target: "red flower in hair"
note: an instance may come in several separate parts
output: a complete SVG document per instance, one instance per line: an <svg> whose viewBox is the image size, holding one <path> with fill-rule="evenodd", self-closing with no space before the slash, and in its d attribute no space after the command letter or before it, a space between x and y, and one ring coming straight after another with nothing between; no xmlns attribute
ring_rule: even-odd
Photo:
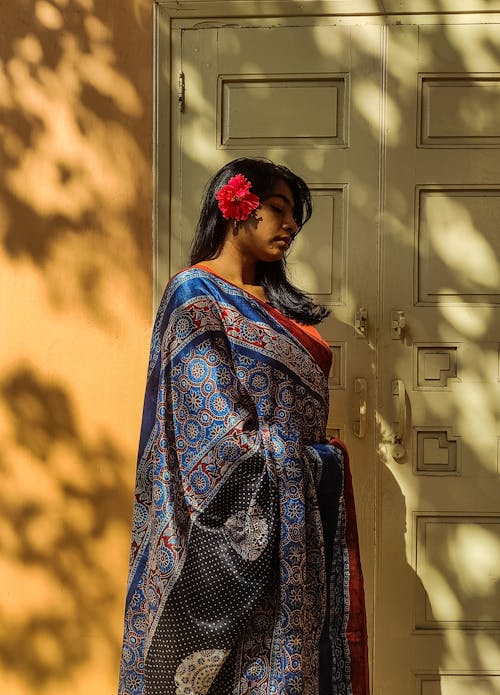
<svg viewBox="0 0 500 695"><path fill-rule="evenodd" d="M227 184L223 186L216 192L215 196L218 202L218 206L222 213L224 218L230 220L242 221L247 220L251 213L261 204L258 196L250 192L251 183L243 174L237 174L229 180Z"/></svg>

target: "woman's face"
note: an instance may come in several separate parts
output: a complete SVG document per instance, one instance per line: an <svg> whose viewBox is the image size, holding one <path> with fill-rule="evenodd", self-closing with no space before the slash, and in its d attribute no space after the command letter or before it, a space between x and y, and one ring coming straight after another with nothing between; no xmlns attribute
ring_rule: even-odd
<svg viewBox="0 0 500 695"><path fill-rule="evenodd" d="M270 196L264 200L247 221L239 225L236 231L230 230L226 242L230 239L232 243L249 262L268 262L279 261L285 254L298 230L298 226L293 216L294 208L294 201L290 186L281 180L276 183Z"/></svg>

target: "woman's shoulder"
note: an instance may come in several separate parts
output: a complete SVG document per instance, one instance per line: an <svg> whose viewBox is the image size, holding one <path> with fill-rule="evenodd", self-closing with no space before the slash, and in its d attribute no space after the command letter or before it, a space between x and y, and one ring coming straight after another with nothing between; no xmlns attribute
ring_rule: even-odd
<svg viewBox="0 0 500 695"><path fill-rule="evenodd" d="M180 270L173 275L170 279L169 284L178 284L202 277L207 274L202 269L197 266L189 266Z"/></svg>
<svg viewBox="0 0 500 695"><path fill-rule="evenodd" d="M206 281L211 279L211 274L202 268L195 266L190 266L182 269L174 274L170 279L167 285L167 289L170 288L175 289L186 284L190 285L205 284Z"/></svg>
<svg viewBox="0 0 500 695"><path fill-rule="evenodd" d="M174 274L170 279L166 285L161 303L163 305L173 303L182 302L189 298L194 298L200 296L211 296L215 278L208 272L195 266L191 266L183 269Z"/></svg>
<svg viewBox="0 0 500 695"><path fill-rule="evenodd" d="M204 308L217 305L217 294L210 274L194 266L185 268L172 275L165 288L156 313L155 325L162 330L169 324L172 317L179 311L185 311L190 304L200 307L202 302Z"/></svg>

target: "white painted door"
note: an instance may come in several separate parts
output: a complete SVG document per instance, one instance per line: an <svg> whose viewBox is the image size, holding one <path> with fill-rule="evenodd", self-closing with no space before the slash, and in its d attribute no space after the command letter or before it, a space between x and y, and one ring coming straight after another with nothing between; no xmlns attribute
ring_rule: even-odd
<svg viewBox="0 0 500 695"><path fill-rule="evenodd" d="M499 366L500 320L500 25L483 21L474 24L456 23L389 27L387 47L386 142L384 193L380 385L381 468L376 643L376 694L417 693L421 695L491 695L500 693L500 485L498 456L500 399ZM395 433L400 436L396 446L387 443ZM398 322L402 317L406 323L399 336Z"/></svg>
<svg viewBox="0 0 500 695"><path fill-rule="evenodd" d="M264 155L297 171L312 186L315 208L313 218L299 237L289 264L295 281L334 309L322 330L333 351L331 430L337 430L351 448L374 662L374 695L486 695L499 694L500 512L498 449L499 332L496 314L499 297L498 258L500 105L498 28L481 22L471 26L399 24L359 17L336 27L333 19L291 27L264 19L235 27L184 27L173 32L171 155L159 159L162 184L169 168L171 197L169 249L160 243L160 284L187 262L188 250L206 180L226 161L244 155ZM177 109L177 77L184 78L183 110ZM356 315L368 317L366 334L355 330ZM166 120L159 123L160 144L167 145ZM159 190L160 211L166 211L166 190ZM360 416L366 391L366 418Z"/></svg>
<svg viewBox="0 0 500 695"><path fill-rule="evenodd" d="M172 198L176 203L172 220L170 273L185 265L203 189L209 177L222 163L241 156L264 156L289 167L305 179L312 190L314 215L296 241L288 263L293 281L332 308L332 316L320 326L333 351L329 429L346 441L350 449L357 500L361 550L367 582L367 603L371 630L373 607L375 500L375 421L373 416L375 384L375 357L374 344L377 304L377 244L376 223L378 208L377 164L379 156L377 136L380 34L380 27L304 26L300 27L189 29L178 34L179 58L175 68L185 76L185 104L174 116L174 131L177 141L173 148ZM355 330L355 314L362 315L367 329ZM367 418L367 401L373 415Z"/></svg>

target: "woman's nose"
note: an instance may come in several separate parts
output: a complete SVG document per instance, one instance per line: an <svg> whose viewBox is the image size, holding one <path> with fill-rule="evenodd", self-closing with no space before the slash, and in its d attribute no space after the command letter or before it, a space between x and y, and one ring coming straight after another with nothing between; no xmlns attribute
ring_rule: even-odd
<svg viewBox="0 0 500 695"><path fill-rule="evenodd" d="M296 234L298 230L298 226L297 223L291 214L290 214L284 222L282 226L283 226L283 228L289 231L293 234Z"/></svg>

